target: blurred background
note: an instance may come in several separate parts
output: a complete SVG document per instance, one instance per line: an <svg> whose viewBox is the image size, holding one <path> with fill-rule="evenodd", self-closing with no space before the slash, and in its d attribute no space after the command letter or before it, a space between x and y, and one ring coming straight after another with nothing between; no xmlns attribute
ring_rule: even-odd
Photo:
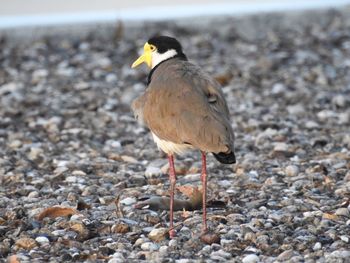
<svg viewBox="0 0 350 263"><path fill-rule="evenodd" d="M38 0L1 0L0 17L0 28L62 24L94 22L107 22L117 20L154 20L180 18L193 16L228 15L239 15L262 12L300 10L321 8L338 7L350 3L350 0L286 0L282 1L274 0L222 0L218 1L206 0L178 0L175 2L171 1L151 0L131 0L127 1L107 0L91 0L87 1L83 0L74 0L68 1L52 0L48 1Z"/></svg>

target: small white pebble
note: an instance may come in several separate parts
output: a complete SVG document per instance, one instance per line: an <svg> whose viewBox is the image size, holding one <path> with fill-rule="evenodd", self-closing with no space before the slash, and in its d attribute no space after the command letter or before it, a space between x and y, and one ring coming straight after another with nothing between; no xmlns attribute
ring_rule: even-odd
<svg viewBox="0 0 350 263"><path fill-rule="evenodd" d="M313 250L316 251L320 250L322 248L322 244L320 242L316 242L314 246L313 245Z"/></svg>
<svg viewBox="0 0 350 263"><path fill-rule="evenodd" d="M149 166L146 168L145 175L148 179L149 178L157 177L161 175L162 173L161 169L157 167Z"/></svg>
<svg viewBox="0 0 350 263"><path fill-rule="evenodd" d="M76 183L78 180L79 179L75 176L67 176L65 180L67 182L72 183Z"/></svg>
<svg viewBox="0 0 350 263"><path fill-rule="evenodd" d="M259 176L258 172L254 170L253 170L248 173L249 177L253 179L257 179Z"/></svg>
<svg viewBox="0 0 350 263"><path fill-rule="evenodd" d="M189 259L188 259L179 259L174 262L179 263L189 263L193 261Z"/></svg>
<svg viewBox="0 0 350 263"><path fill-rule="evenodd" d="M33 191L28 194L28 198L36 198L40 195L39 194L37 191Z"/></svg>
<svg viewBox="0 0 350 263"><path fill-rule="evenodd" d="M280 142L278 143L276 143L274 147L274 151L283 151L283 152L288 150L288 145L286 143Z"/></svg>
<svg viewBox="0 0 350 263"><path fill-rule="evenodd" d="M280 94L285 92L286 90L286 86L282 83L275 83L272 88L272 94Z"/></svg>
<svg viewBox="0 0 350 263"><path fill-rule="evenodd" d="M292 176L297 176L299 172L299 168L295 165L289 165L285 168L285 172L287 176L294 177Z"/></svg>
<svg viewBox="0 0 350 263"><path fill-rule="evenodd" d="M41 245L45 244L50 242L48 238L44 236L40 236L36 238L35 241L39 243Z"/></svg>
<svg viewBox="0 0 350 263"><path fill-rule="evenodd" d="M80 214L75 214L70 217L70 221L81 221L84 217L84 215Z"/></svg>
<svg viewBox="0 0 350 263"><path fill-rule="evenodd" d="M124 199L119 202L124 205L129 206L135 203L136 203L136 198L132 197L128 197Z"/></svg>
<svg viewBox="0 0 350 263"><path fill-rule="evenodd" d="M121 148L122 146L120 142L121 141L112 140L108 140L107 139L106 144L114 148Z"/></svg>
<svg viewBox="0 0 350 263"><path fill-rule="evenodd" d="M113 258L115 257L111 258L108 262L109 263L124 263L125 261L125 259L123 258Z"/></svg>
<svg viewBox="0 0 350 263"><path fill-rule="evenodd" d="M112 258L107 262L110 263L124 263L125 261L125 259L122 253L118 252L115 252L112 256Z"/></svg>
<svg viewBox="0 0 350 263"><path fill-rule="evenodd" d="M145 251L155 251L159 249L159 246L158 245L151 242L146 242L141 245L141 249Z"/></svg>
<svg viewBox="0 0 350 263"><path fill-rule="evenodd" d="M308 129L315 129L319 127L318 123L314 121L309 121L311 120L307 121L306 120L305 127Z"/></svg>
<svg viewBox="0 0 350 263"><path fill-rule="evenodd" d="M202 249L202 251L209 252L211 251L211 246L209 245L205 245Z"/></svg>
<svg viewBox="0 0 350 263"><path fill-rule="evenodd" d="M78 170L76 170L72 172L72 175L77 176L86 176L86 173L84 171Z"/></svg>
<svg viewBox="0 0 350 263"><path fill-rule="evenodd" d="M139 246L144 243L144 239L143 238L139 238L135 241L134 246Z"/></svg>
<svg viewBox="0 0 350 263"><path fill-rule="evenodd" d="M170 247L174 247L177 246L177 240L173 239L169 241L169 245Z"/></svg>
<svg viewBox="0 0 350 263"><path fill-rule="evenodd" d="M335 214L339 216L343 216L347 217L349 216L349 212L348 208L342 207L340 208L338 208L335 212Z"/></svg>
<svg viewBox="0 0 350 263"><path fill-rule="evenodd" d="M251 254L246 256L242 259L242 263L255 263L260 262L259 258L258 256L254 254Z"/></svg>
<svg viewBox="0 0 350 263"><path fill-rule="evenodd" d="M343 242L348 243L349 243L349 237L345 235L341 235L343 236L340 236L340 238Z"/></svg>
<svg viewBox="0 0 350 263"><path fill-rule="evenodd" d="M13 149L16 149L22 146L22 142L19 140L14 140L9 143L9 147Z"/></svg>
<svg viewBox="0 0 350 263"><path fill-rule="evenodd" d="M159 253L162 255L166 255L168 251L168 246L161 246L159 249Z"/></svg>
<svg viewBox="0 0 350 263"><path fill-rule="evenodd" d="M66 230L60 229L59 230L55 230L51 232L52 235L57 236L63 236L66 232Z"/></svg>

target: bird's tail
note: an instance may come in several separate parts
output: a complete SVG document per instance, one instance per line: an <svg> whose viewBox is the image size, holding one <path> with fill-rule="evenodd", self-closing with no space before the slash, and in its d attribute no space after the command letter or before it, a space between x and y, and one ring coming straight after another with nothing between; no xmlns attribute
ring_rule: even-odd
<svg viewBox="0 0 350 263"><path fill-rule="evenodd" d="M228 153L221 152L219 153L213 153L214 157L220 162L226 164L231 164L236 163L236 159L235 155L233 151L232 151Z"/></svg>

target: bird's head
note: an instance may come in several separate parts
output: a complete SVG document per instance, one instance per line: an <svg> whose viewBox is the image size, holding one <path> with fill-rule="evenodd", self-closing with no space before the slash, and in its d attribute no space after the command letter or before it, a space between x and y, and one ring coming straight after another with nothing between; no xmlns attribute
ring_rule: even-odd
<svg viewBox="0 0 350 263"><path fill-rule="evenodd" d="M174 38L166 36L156 36L151 38L145 43L144 48L144 53L133 63L131 67L133 68L143 63L147 63L148 67L153 68L161 62L170 58L177 56L184 58L186 58L182 50L181 44Z"/></svg>

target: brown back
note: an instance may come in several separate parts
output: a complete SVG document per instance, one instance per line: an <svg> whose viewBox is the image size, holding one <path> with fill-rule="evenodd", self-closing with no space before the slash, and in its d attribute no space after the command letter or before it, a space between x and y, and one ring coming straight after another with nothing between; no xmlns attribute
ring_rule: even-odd
<svg viewBox="0 0 350 263"><path fill-rule="evenodd" d="M160 64L152 76L152 79L145 93L134 102L132 107L135 113L159 138L180 144L185 143L190 144L202 151L218 153L233 150L234 136L230 123L230 118L228 108L222 92L217 83L211 78L200 70L200 68L187 61L176 59L171 59Z"/></svg>

